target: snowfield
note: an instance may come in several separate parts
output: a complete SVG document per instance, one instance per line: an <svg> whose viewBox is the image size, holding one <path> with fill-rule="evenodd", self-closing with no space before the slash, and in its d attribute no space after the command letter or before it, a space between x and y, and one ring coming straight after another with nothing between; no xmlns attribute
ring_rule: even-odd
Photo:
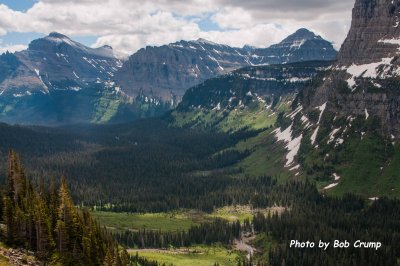
<svg viewBox="0 0 400 266"><path fill-rule="evenodd" d="M303 136L302 133L299 137L295 138L292 138L292 129L293 123L292 125L282 132L280 128L279 128L274 131L273 132L278 141L282 141L286 143L286 148L288 151L288 153L286 157L287 163L286 161L285 167L289 167L293 164L295 156L297 155L300 147Z"/></svg>

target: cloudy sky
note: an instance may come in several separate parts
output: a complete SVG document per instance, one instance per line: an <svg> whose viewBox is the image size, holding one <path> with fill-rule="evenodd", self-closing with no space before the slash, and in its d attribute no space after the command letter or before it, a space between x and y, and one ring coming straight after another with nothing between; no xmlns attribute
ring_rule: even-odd
<svg viewBox="0 0 400 266"><path fill-rule="evenodd" d="M301 27L305 27L333 42L336 48L340 47L349 29L351 17L351 11L354 1L350 0L337 0L333 1L319 0L0 0L0 52L8 50L13 51L25 49L30 41L36 38L44 36L53 31L57 31L89 46L96 47L108 44L121 53L130 54L147 45L160 45L184 39L191 40L202 38L217 42L239 47L248 44L259 47L265 47L278 42Z"/></svg>

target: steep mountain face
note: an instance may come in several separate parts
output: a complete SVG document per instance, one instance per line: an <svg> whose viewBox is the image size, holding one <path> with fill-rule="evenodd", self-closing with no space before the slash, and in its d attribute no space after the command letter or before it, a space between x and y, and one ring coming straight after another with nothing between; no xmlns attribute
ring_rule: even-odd
<svg viewBox="0 0 400 266"><path fill-rule="evenodd" d="M320 37L305 29L301 29L280 43L265 49L258 49L248 46L241 48L235 48L210 42L202 39L195 41L183 41L159 47L147 47L140 50L129 58L118 73L116 77L123 90L129 95L135 97L140 94L156 98L169 102L174 99L179 101L189 87L199 84L207 79L231 72L236 69L246 66L276 64L317 60L333 60L337 54L332 45Z"/></svg>
<svg viewBox="0 0 400 266"><path fill-rule="evenodd" d="M9 94L17 96L22 95L31 91L32 90L37 90L40 88L44 89L44 85L38 77L34 72L21 62L18 57L13 54L7 53L0 56L0 96L4 97L5 95Z"/></svg>
<svg viewBox="0 0 400 266"><path fill-rule="evenodd" d="M114 56L111 47L107 46L95 49L90 48L78 43L59 33L52 33L48 36L31 42L27 50L13 54L7 53L0 56L0 121L12 123L47 124L82 123L92 122L97 123L108 122L118 115L119 110L131 106L132 100L123 93L113 80L113 76L121 66L122 62ZM125 115L124 119L134 119L136 115L140 116L140 114L130 112L131 117Z"/></svg>
<svg viewBox="0 0 400 266"><path fill-rule="evenodd" d="M201 84L189 89L184 96L181 102L173 113L172 112L176 124L182 126L196 126L216 128L225 131L233 131L247 128L256 130L261 129L265 129L274 124L279 113L290 107L292 101L297 92L301 90L319 73L330 66L331 61L308 61L310 62L295 63L283 65L255 66L243 68L222 76L208 80Z"/></svg>
<svg viewBox="0 0 400 266"><path fill-rule="evenodd" d="M329 109L341 116L360 116L376 118L381 122L381 132L385 135L400 138L400 93L398 89L400 71L399 67L400 31L400 22L398 16L400 12L400 1L380 0L357 0L355 4L351 29L340 51L337 62L333 69L331 75L315 90L315 97L311 97L310 107L319 106L327 101Z"/></svg>
<svg viewBox="0 0 400 266"><path fill-rule="evenodd" d="M128 95L135 96L142 94L153 97L158 97L165 101L170 101L174 95L181 99L186 89L202 81L231 71L248 64L249 54L241 49L233 48L225 45L221 45L201 39L195 41L183 41L159 47L147 47L140 50L129 58L117 75L118 80L124 90Z"/></svg>
<svg viewBox="0 0 400 266"><path fill-rule="evenodd" d="M310 41L324 43L328 43L307 30L300 30L281 43L282 49L271 48L274 52L257 55L264 50L251 47L235 48L210 42L203 39L188 42L184 41L159 47L147 47L132 55L128 61L124 63L114 56L112 48L107 46L94 49L85 46L59 33L52 33L48 36L31 42L27 50L13 54L6 53L0 56L0 120L9 123L58 124L73 123L103 123L113 121L121 122L138 118L160 115L177 106L188 88L206 80L227 73L244 66L259 64L281 63L317 59L304 50ZM336 54L330 43L327 49L323 44L317 49L321 60L333 58ZM302 56L297 55L303 50Z"/></svg>
<svg viewBox="0 0 400 266"><path fill-rule="evenodd" d="M0 85L1 94L17 94L27 95L34 92L48 93L54 90L72 90L77 91L88 86L91 83L109 81L117 70L123 63L113 55L112 48L107 46L95 49L90 48L78 43L59 33L51 33L49 36L32 41L27 50L15 53L15 59L19 62L18 66L14 65L14 74L11 67L9 72L4 77ZM3 58L7 65L11 66L12 62L9 55ZM29 84L25 84L26 78L35 82Z"/></svg>
<svg viewBox="0 0 400 266"><path fill-rule="evenodd" d="M325 40L320 36L318 36L308 30L303 28L288 37L278 44L273 45L265 49L254 49L252 57L252 64L278 64L294 62L299 62L317 60L332 60L336 58L337 53L334 49L331 43Z"/></svg>
<svg viewBox="0 0 400 266"><path fill-rule="evenodd" d="M288 114L285 120L275 132L275 138L289 146L300 137L300 147L295 154L295 161L299 163L298 168L309 177L314 177L321 189L327 193L341 195L350 192L360 194L373 200L383 196L400 197L399 173L400 169L400 148L398 142L400 135L400 79L399 63L400 31L399 27L400 1L382 0L357 0L355 4L351 29L338 55L338 59L326 75L315 78L310 86L301 92L292 106L292 113Z"/></svg>
<svg viewBox="0 0 400 266"><path fill-rule="evenodd" d="M303 116L298 117L299 109L292 112L291 108L298 92L311 84L313 79L323 75L332 62L326 61L311 61L282 65L254 66L244 68L222 76L208 80L203 83L188 90L177 108L171 114L169 118L172 125L180 127L187 127L200 128L215 131L232 132L239 133L249 131L254 132L255 136L239 144L231 149L250 154L235 166L246 175L259 176L269 175L281 180L289 178L300 178L300 170L294 158L300 149L301 137L301 127L292 127L288 130L284 130L290 126L290 119L295 118L301 123L310 124L309 120ZM285 140L285 143L278 142L275 136L276 132L281 140ZM274 131L278 125L284 128L281 132ZM293 129L296 134L292 137L288 132Z"/></svg>

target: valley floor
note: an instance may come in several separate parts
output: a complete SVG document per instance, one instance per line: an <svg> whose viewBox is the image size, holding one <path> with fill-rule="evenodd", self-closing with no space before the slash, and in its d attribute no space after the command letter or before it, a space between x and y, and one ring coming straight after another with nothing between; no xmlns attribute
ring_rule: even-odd
<svg viewBox="0 0 400 266"><path fill-rule="evenodd" d="M108 228L112 231L131 230L135 231L145 229L165 232L186 231L193 225L209 222L217 218L232 222L240 221L242 225L246 220L251 221L255 213L262 213L266 215L269 213L280 213L286 209L282 207L277 207L265 209L253 209L249 206L236 205L238 206L227 206L216 209L213 213L208 213L192 210L182 210L174 212L159 213L153 214L148 213L144 214L138 214L120 213L100 211L92 211L92 215L98 219L100 223ZM128 248L127 251L134 256L137 254L141 257L161 263L172 264L175 266L210 265L217 263L221 266L236 266L238 262L244 257L250 258L257 250L253 247L251 242L255 240L255 236L251 234L242 234L241 239L236 239L232 245L223 245L219 244L205 245L198 245L181 248L175 248L171 247L167 249L151 248Z"/></svg>
<svg viewBox="0 0 400 266"><path fill-rule="evenodd" d="M172 264L175 266L198 266L213 265L217 263L221 266L236 266L240 256L238 252L230 250L224 247L220 246L199 246L187 248L166 250L158 249L144 249L140 250L134 249L129 249L128 252L133 255L137 254L142 257L152 260L156 260L160 263L164 263L168 265Z"/></svg>

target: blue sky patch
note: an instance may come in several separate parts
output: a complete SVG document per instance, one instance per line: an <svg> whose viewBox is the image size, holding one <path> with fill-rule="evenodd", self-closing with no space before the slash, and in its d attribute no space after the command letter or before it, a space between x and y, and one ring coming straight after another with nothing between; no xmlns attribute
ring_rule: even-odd
<svg viewBox="0 0 400 266"><path fill-rule="evenodd" d="M11 9L18 11L25 11L32 7L36 2L39 2L36 0L1 0L0 2L1 4L5 4L7 6Z"/></svg>

